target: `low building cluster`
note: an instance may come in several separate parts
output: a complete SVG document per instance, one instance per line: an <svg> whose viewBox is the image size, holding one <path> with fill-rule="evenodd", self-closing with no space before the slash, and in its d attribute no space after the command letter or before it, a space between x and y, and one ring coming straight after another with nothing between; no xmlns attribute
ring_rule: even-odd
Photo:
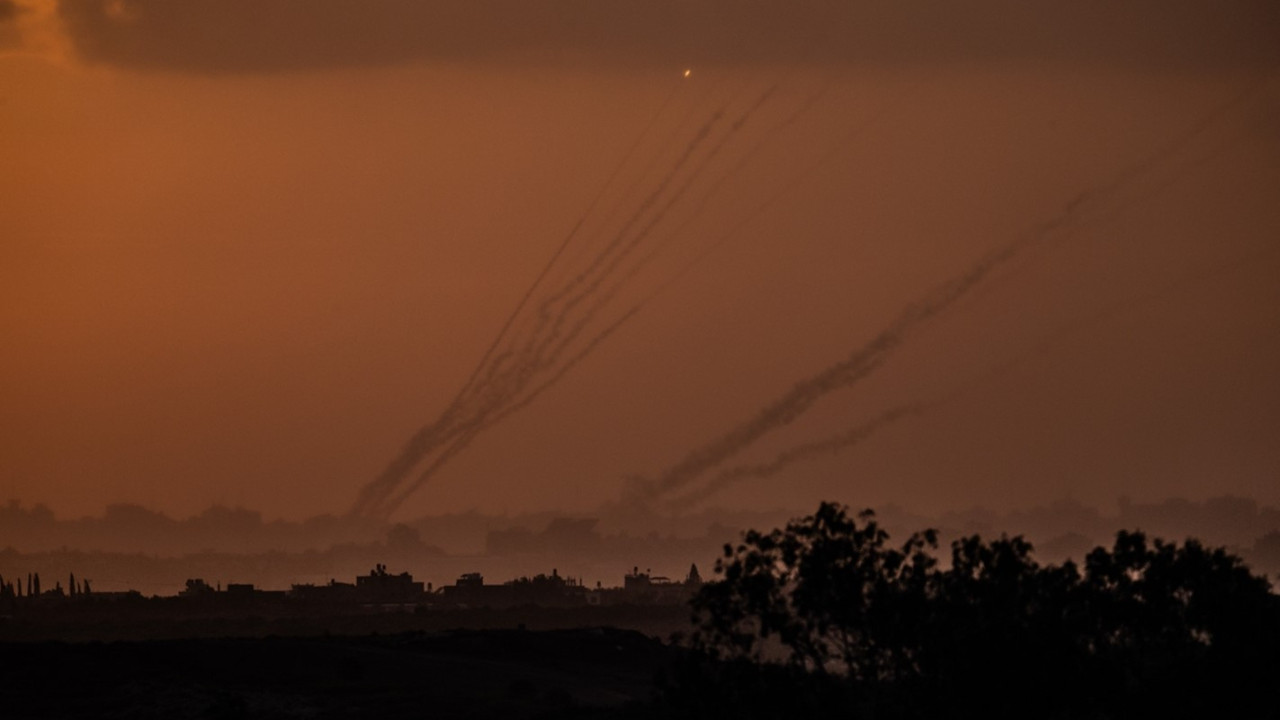
<svg viewBox="0 0 1280 720"><path fill-rule="evenodd" d="M489 585L478 571L461 575L454 584L437 588L414 579L409 572L391 573L380 563L366 575L356 576L354 584L335 580L323 585L295 584L288 590L262 590L250 584L211 585L200 578L187 579L184 589L170 600L194 607L233 608L237 606L289 604L319 607L389 610L544 607L563 608L597 606L642 605L648 606L685 604L703 583L695 564L683 580L674 580L635 568L624 576L621 587L587 587L576 578L559 575L559 570ZM63 604L77 600L101 600L142 597L137 593L94 593L87 580L77 583L72 575L68 592L58 585L53 589L41 591L38 576L31 576L24 593L20 584L6 583L0 578L0 597L11 606Z"/></svg>
<svg viewBox="0 0 1280 720"><path fill-rule="evenodd" d="M586 587L577 578L563 576L554 568L551 573L519 578L498 584L488 584L479 572L462 574L454 584L434 589L414 580L410 573L390 574L380 564L368 575L357 577L354 586L333 581L326 585L294 585L289 592L291 597L320 602L344 602L365 605L453 608L570 607L612 605L676 605L686 603L703 583L695 565L683 581L675 581L635 569L624 576L622 587Z"/></svg>

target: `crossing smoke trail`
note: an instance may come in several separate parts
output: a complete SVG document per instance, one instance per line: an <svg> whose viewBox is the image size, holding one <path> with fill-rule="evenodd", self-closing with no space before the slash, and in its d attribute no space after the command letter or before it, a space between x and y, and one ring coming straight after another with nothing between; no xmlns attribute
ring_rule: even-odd
<svg viewBox="0 0 1280 720"><path fill-rule="evenodd" d="M624 154L622 158L565 237L507 318L470 377L459 392L458 397L464 396L475 383L481 371L489 361L525 307L587 221L593 214L597 206L639 149L644 139L648 136L673 100L681 86L676 84L671 90L649 121Z"/></svg>
<svg viewBox="0 0 1280 720"><path fill-rule="evenodd" d="M410 439L400 453L379 476L362 488L350 513L354 515L365 514L411 471L428 454L441 443L441 438L453 425L465 401L484 373L484 382L492 382L496 372L511 355L510 351L494 355L517 319L582 229L608 191L612 187L675 98L683 85L678 84L672 88L600 188L506 319L468 379L436 421L418 430Z"/></svg>
<svg viewBox="0 0 1280 720"><path fill-rule="evenodd" d="M1021 237L987 254L963 273L904 310L897 320L841 361L801 381L747 420L709 443L693 450L655 479L629 477L625 494L646 502L660 501L682 491L697 499L703 493L687 490L708 472L749 447L767 433L790 424L807 412L817 401L835 391L856 385L879 369L904 342L923 325L949 310L992 274L1040 241L1071 236L1083 217L1103 211L1104 201L1154 169L1157 165L1213 125L1224 114L1242 104L1271 81L1269 77L1217 107L1171 141L1118 172L1110 181L1081 193L1067 203L1059 214ZM753 468L730 470L703 488L708 495L735 480L758 472L772 474L772 463ZM866 435L901 418L907 412L899 408L855 432L848 444L859 441ZM839 446L838 438L817 445L823 448ZM797 457L809 454L807 450L797 449Z"/></svg>
<svg viewBox="0 0 1280 720"><path fill-rule="evenodd" d="M511 403L480 423L470 426L465 433L458 437L451 446L413 481L388 503L392 511L419 489L441 468L450 460L465 449L479 434L532 403L544 392L556 384L570 371L632 317L640 308L634 308L615 321L595 336L577 353L546 380L520 399Z"/></svg>
<svg viewBox="0 0 1280 720"><path fill-rule="evenodd" d="M652 189L597 252L590 256L586 267L547 293L532 311L532 326L515 336L514 328L563 253L594 208L595 202L574 226L504 324L469 380L435 421L419 430L383 473L361 489L350 515L386 518L485 431L531 403L559 381L639 311L645 300L614 312L612 320L605 318L606 311L643 265L655 257L652 251L638 260L629 260L641 249L661 238L671 215L700 185L700 179L721 153L748 124L752 116L772 100L777 87L770 87L726 123L732 99L720 107L699 127ZM704 202L692 212L695 216L703 211ZM719 191L722 181L715 184L709 192ZM604 323L600 329L590 329L598 322Z"/></svg>
<svg viewBox="0 0 1280 720"><path fill-rule="evenodd" d="M450 459L467 446L485 429L500 422L511 414L525 407L557 383L574 367L655 297L659 293L653 292L631 306L615 321L591 338L584 347L541 384L482 424L470 424L464 433L395 500L390 503L397 506L406 499ZM758 142L712 185L692 213L674 232L679 233L706 208L707 200L723 186L725 180L741 170L766 143L769 138L792 124L826 93L825 89L808 98L797 110L770 128ZM635 263L593 307L588 317L580 319L567 341L561 343L548 360L541 361L536 366L553 367L572 340L576 338L597 311L609 302L621 287L633 278L661 249L653 248L645 257ZM753 107L732 125L735 132L744 126L748 114L762 105L775 90L771 87L756 103ZM726 136L711 153L717 154L727 140ZM687 191L687 187L680 192L681 196ZM691 179L685 186L693 184Z"/></svg>
<svg viewBox="0 0 1280 720"><path fill-rule="evenodd" d="M566 301L548 334L534 353L539 358L553 345L562 351L638 271L639 266L628 272L605 294L600 295L600 289L611 277L615 277L623 263L646 242L666 219L673 208L684 200L703 173L732 139L742 130L751 116L769 101L777 89L776 85L769 88L731 123L728 129L707 151L696 166L690 168L688 176L656 210L654 206L675 180L696 147L709 137L714 124L722 119L725 109L718 110L709 122L703 126L677 163L624 225L607 247L595 259L590 266L567 284L566 291L586 283L584 287ZM591 297L596 297L596 301L574 327L567 341L561 340L565 324L574 308ZM541 317L547 318L551 304L568 294L563 292L549 298L543 305ZM628 241L627 235L649 209L653 211Z"/></svg>
<svg viewBox="0 0 1280 720"><path fill-rule="evenodd" d="M735 120L728 131L701 159L690 175L649 218L642 229L622 249L617 256L603 267L597 262L593 262L597 277L565 304L544 337L539 340L535 335L522 353L522 361L514 366L505 390L492 376L483 387L493 388L490 404L459 428L445 450L411 484L386 503L392 509L396 508L450 460L469 445L475 437L531 402L557 382L639 310L639 305L630 307L623 315L587 341L585 347L557 369L562 357L633 273L619 280L611 291L600 296L586 312L576 320L566 336L562 330L577 304L599 293L601 283L616 274L622 261L652 234L670 210L686 196L704 169L710 165L732 136L743 128L748 120L776 91L771 87ZM519 395L537 375L545 371L553 372L550 378L523 397ZM710 135L704 131L720 118L724 111L718 111L711 122L700 129L696 141L700 142ZM624 233L620 232L602 254L615 252ZM664 192L677 174L669 172L658 189ZM588 273L582 273L569 283L579 285ZM678 162L683 165L692 154L687 149ZM660 191L650 194L650 200L661 196ZM541 330L547 325L543 321L537 329ZM651 209L653 203L647 200L645 205Z"/></svg>
<svg viewBox="0 0 1280 720"><path fill-rule="evenodd" d="M513 358L513 350L494 355L517 318L577 234L608 188L603 186L595 198L557 248L548 262L507 319L469 379L450 404L435 421L419 430L401 452L379 476L362 488L351 511L350 515L381 514L375 510L429 455L475 425L474 415L487 413L485 408L493 405L493 389L511 378L502 376L498 371ZM610 181L618 177L675 94L673 90L610 176ZM671 170L672 175L686 164L721 113L722 109L701 129ZM544 302L539 314L541 326L551 320L550 303ZM560 297L567 293L575 282L557 290L553 297ZM635 215L641 218L646 207L643 203ZM521 374L521 367L506 372ZM542 328L538 326L533 332L534 338ZM668 182L659 186L659 192L663 190ZM474 407L478 401L481 409Z"/></svg>
<svg viewBox="0 0 1280 720"><path fill-rule="evenodd" d="M556 348L550 351L551 362L561 354L614 298L617 294L654 255L644 257L612 285L607 291L601 292L601 287L611 278L617 276L623 263L644 243L650 239L658 226L667 218L672 209L686 197L704 171L738 132L744 127L748 118L769 100L777 88L771 87L733 122L726 134L710 148L700 164L692 170L689 176L653 214L638 232L598 274L599 275L570 302L553 325L541 350L545 351L554 343ZM569 310L591 297L597 298L571 329L567 337L561 338ZM543 352L535 353L535 361L543 356Z"/></svg>

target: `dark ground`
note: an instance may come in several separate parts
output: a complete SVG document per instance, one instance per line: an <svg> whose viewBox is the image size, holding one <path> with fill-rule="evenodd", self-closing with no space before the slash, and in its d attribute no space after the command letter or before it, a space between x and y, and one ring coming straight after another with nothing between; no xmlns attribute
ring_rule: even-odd
<svg viewBox="0 0 1280 720"><path fill-rule="evenodd" d="M58 641L75 642L141 640L176 640L197 638L304 637L331 635L356 636L413 632L436 633L458 629L493 630L524 628L532 631L563 630L598 627L613 627L638 631L649 636L664 638L690 629L691 609L682 605L658 606L624 605L598 607L541 607L446 609L386 612L343 609L304 611L289 603L235 605L195 608L178 598L139 599L135 601L28 608L13 616L0 615L0 643Z"/></svg>
<svg viewBox="0 0 1280 720"><path fill-rule="evenodd" d="M68 643L57 641L0 643L0 716L11 718L233 718L240 717L502 718L575 717L598 718L643 717L643 704L652 697L655 676L676 659L676 651L656 639L634 630L600 628L537 631L516 629L302 637L219 638Z"/></svg>

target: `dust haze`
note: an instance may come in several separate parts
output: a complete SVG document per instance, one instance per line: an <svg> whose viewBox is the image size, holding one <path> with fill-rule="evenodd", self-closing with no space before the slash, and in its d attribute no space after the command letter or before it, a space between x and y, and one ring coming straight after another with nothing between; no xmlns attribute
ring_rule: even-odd
<svg viewBox="0 0 1280 720"><path fill-rule="evenodd" d="M1228 544L1266 564L1280 498L1280 356L1276 189L1280 189L1280 15L1273 3L882 3L576 2L201 2L0 0L0 134L8 139L0 172L0 334L0 483L6 568L68 551L156 556L119 576L164 586L195 558L266 583L301 582L396 558L443 583L475 563L502 577L574 563L583 577L607 582L636 563L673 576L709 559L736 530L804 511L823 498L959 527L986 522L1068 551L1132 520ZM260 571L246 558L274 552L285 570ZM1053 520L1065 497L1077 526Z"/></svg>

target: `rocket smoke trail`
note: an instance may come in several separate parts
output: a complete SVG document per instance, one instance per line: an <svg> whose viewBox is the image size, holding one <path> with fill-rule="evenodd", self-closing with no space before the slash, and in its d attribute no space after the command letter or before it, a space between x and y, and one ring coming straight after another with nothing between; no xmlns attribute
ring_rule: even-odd
<svg viewBox="0 0 1280 720"><path fill-rule="evenodd" d="M446 409L436 421L418 430L398 455L375 480L363 487L351 511L353 515L364 513L387 488L395 485L438 444L438 438L444 429L450 426L463 401L476 383L485 367L493 360L490 370L490 378L505 358L501 356L494 358L494 354L518 317L592 214L604 196L630 162L644 140L652 131L683 85L677 83L672 88L600 188L506 319L472 373Z"/></svg>
<svg viewBox="0 0 1280 720"><path fill-rule="evenodd" d="M608 188L603 186L574 227L566 236L508 318L464 386L437 419L414 434L399 454L379 476L362 488L351 510L350 515L369 514L431 453L451 441L451 437L472 423L465 418L477 411L468 411L468 404L492 394L494 386L501 380L498 371L504 361L512 357L510 351L494 357L494 353L522 311L592 212ZM618 177L675 94L673 90L611 174L609 183ZM689 147L673 169L673 173L688 160L701 142L700 137ZM555 294L562 295L572 287L571 283ZM518 366L507 374L522 372ZM544 302L543 325L547 321ZM484 404L492 405L492 398ZM644 213L637 210L637 217Z"/></svg>
<svg viewBox="0 0 1280 720"><path fill-rule="evenodd" d="M797 462L821 455L837 453L859 444L879 431L903 419L918 415L927 408L923 405L902 405L886 411L871 420L840 433L822 439L793 446L776 455L772 460L756 464L737 466L723 470L707 483L669 501L668 505L674 508L691 506L723 490L729 486L748 479L768 478L784 470Z"/></svg>
<svg viewBox="0 0 1280 720"><path fill-rule="evenodd" d="M910 419L963 399L986 388L1002 379L1017 367L1071 340L1078 335L1123 313L1159 300L1205 278L1252 266L1280 252L1280 248L1268 246L1213 266L1196 268L1150 291L1115 302L1061 326L1046 339L970 379L959 388L940 397L923 402L894 407L861 424L837 434L786 448L767 461L755 464L735 466L721 471L709 482L667 502L671 508L688 508L735 484L748 480L772 477L794 464L823 455L835 454L854 447L878 432L902 420Z"/></svg>
<svg viewBox="0 0 1280 720"><path fill-rule="evenodd" d="M578 352L541 384L532 389L527 395L499 410L491 417L486 418L472 426L414 480L395 497L388 502L388 513L392 511L419 489L442 467L456 455L464 450L479 434L532 403L541 394L556 384L570 371L632 317L640 308L633 308L596 335Z"/></svg>
<svg viewBox="0 0 1280 720"><path fill-rule="evenodd" d="M350 514L385 518L480 435L515 412L529 405L566 375L637 313L645 301L609 313L614 319L599 317L654 253L627 264L638 249L652 242L672 211L697 189L699 178L750 119L776 92L772 86L729 122L724 119L730 100L700 126L649 192L602 247L590 255L585 268L545 293L535 306L534 299L568 246L574 240L603 195L603 189L570 231L509 316L467 382L435 422L421 428L382 474L363 487ZM515 338L512 331L526 310L532 311L534 321ZM604 322L601 329L590 329L598 322ZM630 161L632 150L618 168Z"/></svg>
<svg viewBox="0 0 1280 720"><path fill-rule="evenodd" d="M771 86L731 124L730 128L694 166L689 176L649 218L635 236L601 269L599 261L615 250L625 233L625 228L596 259L589 270L578 275L557 295L563 297L573 285L582 283L592 269L599 269L597 277L567 301L552 322L545 311L549 303L545 303L534 336L522 351L518 360L505 376L489 376L479 389L491 391L490 402L453 430L444 441L448 446L416 478L396 494L394 485L386 486L381 514L389 514L481 433L530 403L557 382L639 310L639 305L629 308L616 320L591 338L580 351L557 369L561 357L633 273L629 273L578 318L566 335L561 332L577 304L598 293L600 285L616 273L622 261L651 235L670 210L686 196L697 179L734 134L743 128L751 115L767 102L777 89ZM710 128L724 113L718 110L678 160L677 166L686 165L697 146L708 137ZM641 207L650 208L676 177L676 172L668 172L655 192L651 193ZM552 371L551 377L524 396L519 396L534 378L543 371ZM631 226L642 215L638 211L626 224ZM541 339L536 336L545 329L548 321L552 324ZM498 380L508 380L503 387Z"/></svg>
<svg viewBox="0 0 1280 720"><path fill-rule="evenodd" d="M993 271L1016 256L1033 241L1073 220L1073 214L1065 213L1038 232L1027 236L985 257L963 274L916 304L908 307L896 321L883 330L869 342L839 362L796 384L779 398L762 409L753 418L706 445L693 451L651 483L642 483L641 491L652 497L658 497L684 488L709 470L751 445L768 432L791 423L802 415L817 401L834 391L854 385L877 370L890 356L920 325L946 311L978 285Z"/></svg>
<svg viewBox="0 0 1280 720"><path fill-rule="evenodd" d="M470 377L459 392L457 397L462 397L474 384L482 369L489 361L515 321L536 291L546 278L607 192L615 182L677 94L682 85L675 85L637 137L570 230L507 318Z"/></svg>
<svg viewBox="0 0 1280 720"><path fill-rule="evenodd" d="M567 304L552 327L543 345L543 350L559 339L570 310L588 297L596 296L596 300L573 328L566 339L561 340L552 354L553 358L558 356L635 275L652 258L652 254L643 258L602 294L599 289L608 279L617 275L623 262L641 245L651 237L655 230L666 218L672 209L686 197L703 172L719 154L730 140L744 127L749 117L763 105L775 93L776 87L771 87L762 94L758 100L734 121L727 132L710 149L681 185L674 191L661 208L655 210L643 227L636 234L608 263L594 280Z"/></svg>
<svg viewBox="0 0 1280 720"><path fill-rule="evenodd" d="M1214 124L1222 115L1243 103L1270 82L1268 78L1222 104L1178 136L1119 172L1109 181L1076 196L1055 217L1009 243L987 254L964 272L903 311L899 317L869 341L842 360L799 382L748 420L708 443L693 450L655 479L632 478L628 490L650 500L656 500L683 491L708 472L752 445L767 433L790 424L809 410L816 402L834 391L853 386L875 372L920 327L953 307L993 273L1040 241L1071 235L1083 216L1097 212L1105 199L1130 185ZM871 424L875 430L892 420L881 420Z"/></svg>

